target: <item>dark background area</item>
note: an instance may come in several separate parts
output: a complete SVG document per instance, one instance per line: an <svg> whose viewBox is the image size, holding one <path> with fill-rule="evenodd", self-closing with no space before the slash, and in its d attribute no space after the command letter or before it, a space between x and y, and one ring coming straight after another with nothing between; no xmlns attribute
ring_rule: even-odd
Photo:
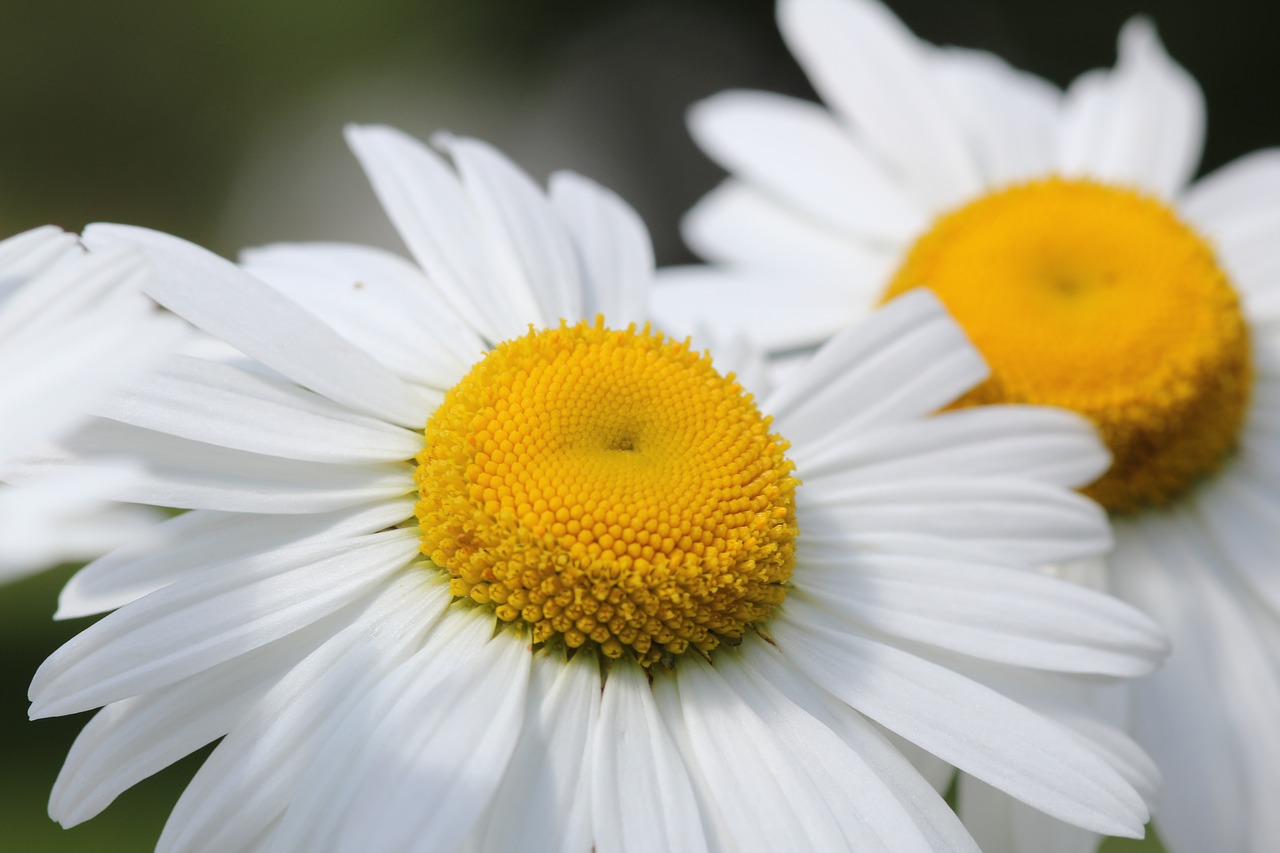
<svg viewBox="0 0 1280 853"><path fill-rule="evenodd" d="M678 216L719 179L685 134L682 115L690 102L728 87L762 88L812 98L812 91L780 42L768 0L369 0L365 2L245 0L176 3L157 0L44 0L40 3L0 2L0 232L8 234L50 221L73 230L100 219L160 227L230 255L245 245L288 239L343 239L397 245L340 138L343 122L385 121L425 137L438 128L479 135L503 147L539 179L555 168L575 168L621 191L647 219L662 263L689 261L678 239ZM1280 63L1276 6L1259 0L1188 0L1148 4L1119 0L1031 3L1014 0L891 0L889 4L921 38L990 50L1063 86L1084 69L1113 63L1116 33L1128 16L1144 13L1153 17L1169 50L1201 83L1209 106L1205 171L1254 149L1280 143L1280 112L1274 106ZM134 789L90 824L65 833L45 818L43 803L82 718L27 723L25 687L39 662L84 623L50 623L57 590L71 570L66 567L0 591L0 850L150 850L169 807L197 763L190 760ZM1113 844L1107 850L1157 850L1155 845Z"/></svg>

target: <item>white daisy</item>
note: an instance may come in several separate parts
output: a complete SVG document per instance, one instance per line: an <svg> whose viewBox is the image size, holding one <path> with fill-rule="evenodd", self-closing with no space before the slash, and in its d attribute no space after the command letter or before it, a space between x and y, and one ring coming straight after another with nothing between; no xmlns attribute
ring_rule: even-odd
<svg viewBox="0 0 1280 853"><path fill-rule="evenodd" d="M127 787L206 743L223 738L180 798L159 842L160 850L976 850L960 822L901 751L923 749L1050 814L1103 833L1140 834L1156 773L1140 749L1072 703L1073 688L1148 673L1165 649L1152 622L1110 597L1030 571L1041 562L1097 555L1110 545L1104 514L1073 491L1108 462L1086 422L1068 413L1026 406L930 415L987 375L981 360L931 296L909 295L834 341L761 407L705 356L644 326L653 261L643 224L618 198L574 173L553 176L548 196L492 148L468 139L442 138L452 162L388 127L351 128L348 139L419 267L378 250L344 245L277 246L248 253L241 269L173 236L113 225L89 228L89 244L140 246L158 270L153 297L253 360L254 368L185 356L120 398L94 428L28 464L70 467L111 448L144 454L153 476L120 496L193 508L165 525L162 542L109 555L77 575L62 596L63 617L116 609L48 659L32 684L34 718L104 707L74 744L49 809L66 826L91 818Z"/></svg>
<svg viewBox="0 0 1280 853"><path fill-rule="evenodd" d="M181 333L181 323L161 315L139 290L146 268L138 253L115 251L88 256L76 237L49 225L0 241L0 460L15 459L41 442L58 438L75 429L101 400L160 359ZM103 462L81 476L49 475L20 487L0 483L0 580L9 580L58 562L97 556L149 528L156 519L154 511L111 504L104 496L135 474L127 460Z"/></svg>
<svg viewBox="0 0 1280 853"><path fill-rule="evenodd" d="M690 127L702 147L733 174L685 220L688 242L720 268L679 272L655 295L657 316L749 330L778 352L818 343L886 297L926 284L937 292L991 363L994 376L966 402L1014 401L1067 406L1096 422L1116 459L1112 470L1088 490L1114 512L1118 543L1102 581L1155 617L1173 636L1175 655L1162 672L1135 685L1131 728L1167 775L1157 824L1171 851L1271 850L1280 836L1280 646L1276 621L1280 609L1280 399L1280 153L1259 151L1189 185L1201 152L1204 107L1197 84L1167 56L1148 22L1133 20L1122 30L1116 69L1086 73L1064 92L985 53L920 43L883 6L867 0L783 0L778 9L782 34L831 109L759 92L725 92L693 107ZM1046 849L1045 829L1032 820L1005 842L1016 849ZM778 293L785 293L795 310L779 323Z"/></svg>

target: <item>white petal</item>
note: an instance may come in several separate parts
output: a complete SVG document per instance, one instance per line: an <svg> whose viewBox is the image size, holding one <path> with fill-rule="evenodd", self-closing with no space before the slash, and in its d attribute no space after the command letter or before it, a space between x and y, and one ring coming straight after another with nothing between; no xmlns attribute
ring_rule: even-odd
<svg viewBox="0 0 1280 853"><path fill-rule="evenodd" d="M480 220L464 194L458 177L439 155L417 140L391 127L348 125L345 130L347 142L364 170L377 197L412 255L461 316L480 334L493 343L521 333L535 310L530 293L514 306L500 283L491 274Z"/></svg>
<svg viewBox="0 0 1280 853"><path fill-rule="evenodd" d="M670 334L689 335L703 325L726 335L743 335L770 351L787 350L815 345L834 334L860 314L859 307L842 286L826 281L783 278L767 273L760 274L705 267L673 267L660 271L652 291L651 310L655 322Z"/></svg>
<svg viewBox="0 0 1280 853"><path fill-rule="evenodd" d="M816 441L924 416L953 401L988 376L987 367L961 330L931 292L918 290L905 294L838 334L764 402L762 408L773 415L779 430L802 456L806 447Z"/></svg>
<svg viewBox="0 0 1280 853"><path fill-rule="evenodd" d="M91 247L120 245L135 247L145 254L155 270L146 291L171 311L304 386L360 412L407 426L420 427L434 407L425 390L402 381L363 350L359 350L314 316L225 260L180 238L133 226L94 224L85 230L84 238Z"/></svg>
<svg viewBox="0 0 1280 853"><path fill-rule="evenodd" d="M423 637L434 626L451 598L435 569L401 573L363 610L350 627L334 636L276 682L262 698L249 707L196 774L174 808L157 845L158 852L241 850L255 836L276 823L305 777L311 759L345 721L350 710L362 701L367 691L421 647Z"/></svg>
<svg viewBox="0 0 1280 853"><path fill-rule="evenodd" d="M1114 72L1090 72L1075 81L1067 91L1063 129L1057 164L1067 175L1081 175L1133 185L1170 200L1190 179L1200 159L1205 125L1203 95L1193 78L1167 55L1152 25L1146 18L1133 18L1122 28L1119 40L1119 57Z"/></svg>
<svg viewBox="0 0 1280 853"><path fill-rule="evenodd" d="M733 91L719 93L694 105L688 113L689 128L697 144L720 165L757 190L827 227L896 244L905 242L926 225L925 213L823 108L815 104L765 92Z"/></svg>
<svg viewBox="0 0 1280 853"><path fill-rule="evenodd" d="M227 733L248 706L291 666L351 619L351 613L341 613L161 689L107 705L88 723L77 738L53 788L49 806L49 815L67 828L100 814L122 791Z"/></svg>
<svg viewBox="0 0 1280 853"><path fill-rule="evenodd" d="M95 623L48 658L35 675L30 690L32 719L78 712L160 688L298 630L340 608L410 561L418 551L416 533L396 530L338 542L308 543L224 565L220 571L178 582L126 606Z"/></svg>
<svg viewBox="0 0 1280 853"><path fill-rule="evenodd" d="M591 747L592 763L590 779L595 842L598 852L678 850L694 852L706 849L706 839L695 803L695 797L682 760L659 715L644 671L629 662L616 661L607 674L598 723Z"/></svg>
<svg viewBox="0 0 1280 853"><path fill-rule="evenodd" d="M240 259L245 270L315 314L340 334L407 379L438 388L450 388L484 351L483 341L418 268L399 256L372 247L329 243L271 245L243 251Z"/></svg>
<svg viewBox="0 0 1280 853"><path fill-rule="evenodd" d="M156 508L119 505L105 498L142 474L136 465L119 461L102 461L75 471L51 471L20 486L0 485L0 580L11 580L61 562L79 562L96 557L124 543L148 541L150 534L166 515Z"/></svg>
<svg viewBox="0 0 1280 853"><path fill-rule="evenodd" d="M967 774L960 774L958 786L958 811L984 853L1022 853L1031 849L1039 853L1095 853L1100 840L1098 835L1054 819L1020 803L1006 794Z"/></svg>
<svg viewBox="0 0 1280 853"><path fill-rule="evenodd" d="M491 274L504 282L505 297L518 306L532 296L534 309L525 321L553 326L558 319L576 320L582 316L581 296L582 292L574 250L565 227L538 186L501 152L481 140L439 134L433 141L451 155L466 194L481 223Z"/></svg>
<svg viewBox="0 0 1280 853"><path fill-rule="evenodd" d="M832 749L842 760L832 765L831 770L845 777L844 786L855 781L862 790L844 810L854 813L864 812L863 820L883 826L890 849L894 849L894 840L923 834L933 851L972 851L976 849L970 837L939 793L917 771L887 735L918 751L917 747L880 728L800 673L790 661L771 644L749 640L743 643L740 661L743 673L761 690L774 693L777 702L791 706L787 716L801 715L795 733L800 734L813 725L804 715L839 736L850 752ZM880 788L887 789L898 802L885 802ZM824 786L835 789L841 784L827 779ZM902 826L904 818L912 824L909 830Z"/></svg>
<svg viewBox="0 0 1280 853"><path fill-rule="evenodd" d="M782 617L769 627L785 654L818 683L856 709L949 762L1045 812L1072 823L1107 834L1139 836L1148 814L1141 798L1127 782L1077 738L1034 712L971 680L891 646L816 625L813 611L805 609L802 623L793 621L800 609L789 603Z"/></svg>
<svg viewBox="0 0 1280 853"><path fill-rule="evenodd" d="M1114 577L1119 592L1151 614L1172 636L1175 651L1162 671L1134 684L1134 732L1140 743L1151 752L1164 773L1165 783L1156 813L1157 827L1172 849L1267 850L1280 835L1280 817L1273 805L1280 794L1275 769L1280 762L1280 733L1273 724L1280 705L1280 668L1277 664L1274 623L1222 569L1223 560L1188 512L1148 513L1130 524L1118 525Z"/></svg>
<svg viewBox="0 0 1280 853"><path fill-rule="evenodd" d="M502 778L522 725L530 659L526 642L505 633L492 638L493 616L483 611L457 611L444 617L421 650L367 692L319 755L286 815L274 842L280 850L445 850L457 848L472 832Z"/></svg>
<svg viewBox="0 0 1280 853"><path fill-rule="evenodd" d="M1280 579L1275 570L1276 555L1280 552L1280 489L1269 476L1250 469L1248 456L1229 461L1226 469L1197 489L1193 508L1225 558L1225 565L1246 583L1273 613L1280 614Z"/></svg>
<svg viewBox="0 0 1280 853"><path fill-rule="evenodd" d="M185 577L194 576L220 564L305 541L338 539L375 532L395 525L414 514L412 498L317 514L281 515L242 514L197 510L182 514L155 527L148 536L129 543L87 565L70 578L60 594L56 619L76 618L112 610Z"/></svg>
<svg viewBox="0 0 1280 853"><path fill-rule="evenodd" d="M422 434L362 415L297 386L227 365L183 356L171 356L166 365L97 407L93 413L128 424L223 447L282 458L331 463L394 462L411 459L422 449Z"/></svg>
<svg viewBox="0 0 1280 853"><path fill-rule="evenodd" d="M17 483L27 482L52 470L83 470L101 458L123 457L137 459L146 467L135 476L104 496L119 500L175 507L212 509L233 512L296 513L320 512L404 496L415 490L411 466L400 463L345 465L297 461L233 450L105 420L96 420L67 439L21 461L2 467L1 478Z"/></svg>
<svg viewBox="0 0 1280 853"><path fill-rule="evenodd" d="M601 686L599 666L595 656L580 650L569 662L558 654L541 653L534 656L526 715L518 744L486 816L479 822L478 830L469 847L474 850L537 853L545 850L568 851L590 851L592 844L588 779L589 749L600 706Z"/></svg>
<svg viewBox="0 0 1280 853"><path fill-rule="evenodd" d="M918 421L894 424L859 433L856 442L834 440L808 445L792 456L803 469L804 482L816 490L835 480L847 484L929 477L943 470L952 476L1017 476L1066 487L1083 487L1105 472L1110 464L1110 456L1090 422L1073 413L1048 407L1000 405L949 411Z"/></svg>
<svg viewBox="0 0 1280 853"><path fill-rule="evenodd" d="M786 292L787 282L817 279L845 292L855 305L872 304L888 278L898 248L866 245L839 231L815 221L744 184L730 178L706 195L684 217L681 224L682 237L692 250L710 262L774 274L779 279L778 292Z"/></svg>
<svg viewBox="0 0 1280 853"><path fill-rule="evenodd" d="M843 554L805 550L802 537L794 579L796 597L822 607L856 631L858 623L884 633L984 659L1040 669L1131 677L1151 672L1168 652L1167 640L1157 626L1139 612L1113 598L1073 584L1034 573L959 559L941 559L906 553L855 552Z"/></svg>
<svg viewBox="0 0 1280 853"><path fill-rule="evenodd" d="M695 658L677 672L683 720L702 772L742 849L846 849L900 851L932 849L898 799L834 733L737 660L735 652L718 655L715 668Z"/></svg>
<svg viewBox="0 0 1280 853"><path fill-rule="evenodd" d="M617 195L587 178L572 172L563 171L552 174L549 183L550 200L571 238L581 271L582 289L580 314L587 319L602 313L611 326L623 327L632 322L643 323L649 314L649 294L654 274L654 254L649 234L638 214Z"/></svg>
<svg viewBox="0 0 1280 853"><path fill-rule="evenodd" d="M947 46L933 53L929 59L947 95L947 104L969 140L987 186L998 186L1042 176L1052 171L1061 109L1062 93L1050 83L1032 74L1016 70L992 53Z"/></svg>
<svg viewBox="0 0 1280 853"><path fill-rule="evenodd" d="M0 297L10 298L10 294L23 285L33 276L63 261L83 256L84 252L77 236L52 225L44 225L6 238L0 242Z"/></svg>
<svg viewBox="0 0 1280 853"><path fill-rule="evenodd" d="M869 533L900 533L938 537L983 548L1031 566L1105 554L1112 543L1105 513L1092 501L1060 488L1018 478L936 477L855 487L832 486L819 492L801 489L798 494L797 511L802 536L807 529L817 534L834 529L847 536Z"/></svg>
<svg viewBox="0 0 1280 853"><path fill-rule="evenodd" d="M184 325L169 317L162 317L140 293L147 268L138 253L115 250L86 256L72 255L32 278L0 304L0 401L3 405L0 433L0 459L8 459L40 442L60 438L84 420L87 411L161 359L187 333Z"/></svg>
<svg viewBox="0 0 1280 853"><path fill-rule="evenodd" d="M929 47L915 38L887 8L870 0L783 0L778 7L779 24L784 38L823 99L853 125L881 159L906 178L914 194L936 211L978 194L982 189L980 172L960 129L946 107L946 92L928 65Z"/></svg>

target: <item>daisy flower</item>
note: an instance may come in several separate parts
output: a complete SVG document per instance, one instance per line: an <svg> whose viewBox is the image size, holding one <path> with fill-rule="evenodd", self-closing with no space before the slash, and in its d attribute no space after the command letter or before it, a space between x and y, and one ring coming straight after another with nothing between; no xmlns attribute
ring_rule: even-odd
<svg viewBox="0 0 1280 853"><path fill-rule="evenodd" d="M1274 570L1280 535L1280 161L1273 149L1248 156L1193 184L1204 132L1204 108L1197 84L1167 56L1149 22L1134 19L1120 32L1118 65L1082 75L1065 92L986 53L924 44L879 4L865 0L782 0L778 14L783 36L828 106L757 92L725 92L695 106L690 115L693 136L732 176L687 215L689 244L720 267L679 272L655 296L655 312L679 322L691 316L756 334L775 353L812 346L884 300L926 285L941 298L991 364L993 376L961 402L1050 404L1076 410L1097 425L1115 460L1108 473L1085 490L1111 511L1118 541L1100 581L1153 616L1171 633L1175 652L1167 667L1132 688L1131 729L1167 775L1156 825L1172 851L1270 850L1280 836L1280 652L1280 576ZM1030 820L1005 844L1018 849L1045 849L1045 828ZM784 291L795 309L779 322L778 293Z"/></svg>
<svg viewBox="0 0 1280 853"><path fill-rule="evenodd" d="M139 253L115 251L89 256L74 236L49 225L0 241L0 461L15 459L43 441L60 438L77 427L104 398L161 359L181 333L181 323L162 316L140 291L146 268ZM20 487L0 483L0 580L11 580L55 563L97 556L149 528L157 519L152 510L114 505L104 496L135 474L126 460L100 462L82 478L51 474Z"/></svg>
<svg viewBox="0 0 1280 853"><path fill-rule="evenodd" d="M1110 545L1104 513L1070 489L1106 468L1106 454L1082 418L1033 406L931 414L987 376L983 361L932 297L912 293L841 336L762 404L701 353L646 324L653 255L640 219L615 196L574 173L555 174L546 193L496 151L475 140L442 137L443 156L388 127L354 127L348 139L416 263L352 245L286 245L249 252L239 267L172 236L121 226L91 226L89 245L139 247L155 265L154 298L239 352L231 361L181 357L119 398L92 429L28 464L70 469L110 448L142 454L152 478L120 495L193 509L168 523L157 541L106 556L73 579L61 599L63 617L116 609L53 655L33 679L34 718L102 708L74 745L51 798L50 813L66 826L91 818L130 785L203 745L222 738L177 803L158 843L161 850L976 850L968 832L902 751L930 752L1049 814L1096 831L1139 835L1157 775L1142 751L1073 700L1079 685L1146 674L1165 651L1155 624L1115 599L1032 571L1039 563L1098 555Z"/></svg>

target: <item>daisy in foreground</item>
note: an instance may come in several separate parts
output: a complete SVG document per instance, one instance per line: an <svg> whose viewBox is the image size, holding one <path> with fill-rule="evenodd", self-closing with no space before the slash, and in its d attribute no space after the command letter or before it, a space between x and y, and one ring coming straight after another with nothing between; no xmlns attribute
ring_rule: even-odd
<svg viewBox="0 0 1280 853"><path fill-rule="evenodd" d="M182 323L163 315L139 292L146 268L138 252L111 251L88 256L76 237L50 225L0 241L0 460L14 459L41 442L61 437L81 424L99 402L161 359L182 333ZM64 560L87 560L149 529L159 519L151 509L118 506L104 497L135 473L127 460L105 461L73 478L55 474L36 479L21 487L0 483L0 581L8 581Z"/></svg>
<svg viewBox="0 0 1280 853"><path fill-rule="evenodd" d="M775 351L812 346L886 299L926 285L942 299L992 366L993 376L963 401L1050 404L1075 410L1096 423L1115 460L1109 472L1086 490L1112 512L1118 544L1100 581L1156 618L1172 635L1174 653L1166 668L1133 686L1132 730L1166 775L1156 823L1171 851L1272 851L1280 832L1280 572L1280 242L1280 152L1258 152L1188 186L1201 152L1204 107L1197 84L1165 54L1149 23L1137 19L1123 28L1116 69L1086 73L1064 93L988 54L921 43L881 6L864 0L783 0L778 11L783 35L830 108L757 92L726 92L693 107L692 134L733 176L688 215L685 235L697 251L723 265L718 272L683 271L656 292L654 313L684 323L691 314L749 330ZM992 849L1047 849L1045 828L1027 820L1008 837L983 840ZM976 786L960 798L975 822L1001 806ZM779 293L786 293L796 309L779 323Z"/></svg>
<svg viewBox="0 0 1280 853"><path fill-rule="evenodd" d="M556 174L546 195L496 151L474 140L442 138L451 162L393 129L351 128L348 139L419 267L377 250L344 245L277 246L249 253L240 268L173 237L120 225L89 228L90 246L139 246L156 266L155 299L240 352L234 361L176 357L160 375L122 395L89 434L47 452L44 461L71 467L110 448L146 458L154 477L121 496L194 509L168 523L161 543L107 555L68 584L60 616L117 609L49 658L32 683L33 718L104 707L76 741L51 798L50 813L67 826L91 818L128 786L205 744L223 738L177 803L158 845L164 850L976 850L964 827L901 751L925 749L1053 816L1102 832L1140 835L1156 772L1134 744L1072 703L1081 682L1143 675L1164 655L1164 640L1151 622L1114 598L1029 571L1035 564L1099 554L1110 545L1104 513L1069 489L1103 470L1107 458L1084 420L1056 410L1008 406L931 416L987 375L981 359L931 296L910 294L839 337L761 406L705 355L645 324L653 258L642 223L619 199L575 174Z"/></svg>

